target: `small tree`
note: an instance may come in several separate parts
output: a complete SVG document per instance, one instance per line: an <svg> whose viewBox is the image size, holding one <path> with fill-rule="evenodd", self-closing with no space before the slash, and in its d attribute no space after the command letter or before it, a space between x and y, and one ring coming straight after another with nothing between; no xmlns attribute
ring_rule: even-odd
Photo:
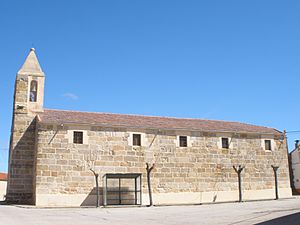
<svg viewBox="0 0 300 225"><path fill-rule="evenodd" d="M278 195L278 184L277 175L277 171L279 167L280 166L277 166L271 165L272 169L273 167L275 182L275 199L277 200L279 198Z"/></svg>
<svg viewBox="0 0 300 225"><path fill-rule="evenodd" d="M84 158L85 158L86 165L88 168L93 174L95 178L96 186L96 205L95 203L96 208L100 206L100 199L99 194L100 196L99 189L99 183L98 179L99 177L99 173L95 172L95 161L97 160L98 156L97 152L95 151L90 150L89 154L86 154Z"/></svg>
<svg viewBox="0 0 300 225"><path fill-rule="evenodd" d="M278 184L278 170L282 164L284 160L283 154L279 154L278 151L272 151L272 156L269 161L268 159L268 164L272 167L274 175L275 196L276 201L277 200L279 199ZM283 135L282 135L278 141L279 143L279 145L277 147L279 151L285 145L287 149L286 134L286 133L285 130Z"/></svg>
<svg viewBox="0 0 300 225"><path fill-rule="evenodd" d="M151 173L152 171L155 167L155 163L158 159L157 160L157 156L159 157L159 153L158 155L155 155L152 150L151 152L150 150L153 145L154 142L157 136L160 131L158 130L156 134L154 136L152 140L147 149L148 155L147 159L145 160L148 161L146 164L147 184L148 188L149 200L149 206L153 206L152 192L151 181ZM148 163L151 161L153 163ZM152 164L151 166L149 165Z"/></svg>
<svg viewBox="0 0 300 225"><path fill-rule="evenodd" d="M238 175L238 179L239 193L239 202L242 202L242 186L241 177L241 173L245 167L245 166L238 165L238 167L234 166L233 167L235 171Z"/></svg>
<svg viewBox="0 0 300 225"><path fill-rule="evenodd" d="M149 206L153 206L152 196L151 181L151 172L154 168L155 166L154 162L150 168L149 163L146 163L147 179L148 188L149 198Z"/></svg>
<svg viewBox="0 0 300 225"><path fill-rule="evenodd" d="M92 174L93 173L95 177L96 187L96 208L99 207L99 185L98 180L99 174L95 172L91 167L90 170L91 172L92 170Z"/></svg>
<svg viewBox="0 0 300 225"><path fill-rule="evenodd" d="M243 201L242 190L242 181L241 174L245 167L246 162L245 157L249 157L251 158L253 157L253 153L252 152L247 154L247 152L241 148L240 149L239 142L240 144L239 138L240 140L240 135L235 133L231 136L230 145L234 139L237 139L235 154L236 154L234 158L236 159L232 160L233 164L236 164L232 166L234 170L237 174L238 176L238 182L239 198L239 202L241 202ZM242 163L243 165L243 166L241 165Z"/></svg>

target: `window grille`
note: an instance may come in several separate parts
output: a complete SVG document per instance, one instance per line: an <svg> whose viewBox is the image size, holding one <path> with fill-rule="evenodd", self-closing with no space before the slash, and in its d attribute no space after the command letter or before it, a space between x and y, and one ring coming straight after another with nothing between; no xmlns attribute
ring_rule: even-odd
<svg viewBox="0 0 300 225"><path fill-rule="evenodd" d="M73 136L73 143L78 144L83 144L83 132L78 131L74 131Z"/></svg>
<svg viewBox="0 0 300 225"><path fill-rule="evenodd" d="M179 139L179 146L182 147L187 147L187 136L180 136Z"/></svg>
<svg viewBox="0 0 300 225"><path fill-rule="evenodd" d="M141 146L141 134L133 134L133 146Z"/></svg>

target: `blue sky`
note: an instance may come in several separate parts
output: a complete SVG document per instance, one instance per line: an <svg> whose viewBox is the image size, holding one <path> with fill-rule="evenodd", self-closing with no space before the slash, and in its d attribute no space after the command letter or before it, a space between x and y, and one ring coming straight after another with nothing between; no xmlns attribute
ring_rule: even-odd
<svg viewBox="0 0 300 225"><path fill-rule="evenodd" d="M0 123L0 171L7 171L7 155L11 123L14 81L16 73L24 61L31 47L35 47L41 65L46 75L45 108L153 115L237 121L266 126L289 131L300 130L299 104L300 46L300 1L256 0L243 1L221 0L199 1L155 0L147 1L135 0L85 1L81 0L75 1L14 1L2 0L0 4L0 55L1 89L0 102L1 106ZM295 139L300 139L300 133L289 133L290 151Z"/></svg>

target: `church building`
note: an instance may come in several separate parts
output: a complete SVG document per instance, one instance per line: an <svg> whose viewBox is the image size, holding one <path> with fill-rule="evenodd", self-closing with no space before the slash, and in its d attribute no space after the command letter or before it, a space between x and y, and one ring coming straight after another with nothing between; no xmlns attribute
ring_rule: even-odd
<svg viewBox="0 0 300 225"><path fill-rule="evenodd" d="M286 134L276 129L236 122L135 115L44 109L44 89L45 75L32 48L23 65L16 75L10 147L6 202L10 203L29 204L39 206L91 206L96 204L97 195L101 205L149 205L148 181L150 181L154 205L175 204L197 204L213 202L240 201L291 197ZM147 180L146 164L154 167ZM96 188L95 176L98 176L99 188Z"/></svg>

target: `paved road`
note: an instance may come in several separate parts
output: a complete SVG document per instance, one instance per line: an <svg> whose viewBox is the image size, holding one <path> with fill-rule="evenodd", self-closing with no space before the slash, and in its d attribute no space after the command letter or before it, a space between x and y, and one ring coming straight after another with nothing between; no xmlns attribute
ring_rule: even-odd
<svg viewBox="0 0 300 225"><path fill-rule="evenodd" d="M181 225L218 224L259 224L263 225L286 224L300 224L300 197L296 197L292 199L284 199L280 200L238 203L231 203L191 206L175 206L153 207L107 208L51 208L53 209L42 208L11 206L0 205L0 225L92 225L96 224L111 225Z"/></svg>

